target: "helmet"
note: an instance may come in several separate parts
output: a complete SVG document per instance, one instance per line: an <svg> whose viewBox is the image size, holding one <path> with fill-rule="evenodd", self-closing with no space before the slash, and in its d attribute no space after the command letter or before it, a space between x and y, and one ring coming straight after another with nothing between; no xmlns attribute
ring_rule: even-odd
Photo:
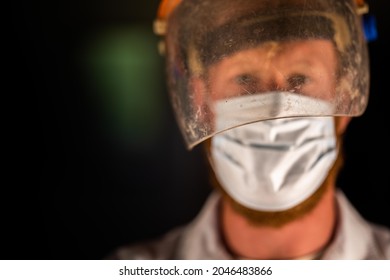
<svg viewBox="0 0 390 280"><path fill-rule="evenodd" d="M164 37L159 49L165 53L168 88L175 115L188 148L192 149L196 145L218 133L241 125L264 120L289 117L342 116L359 116L364 112L368 102L369 86L369 65L367 45L363 34L360 16L367 8L363 1L353 0L228 0L166 0L161 3L155 26L155 32Z"/></svg>

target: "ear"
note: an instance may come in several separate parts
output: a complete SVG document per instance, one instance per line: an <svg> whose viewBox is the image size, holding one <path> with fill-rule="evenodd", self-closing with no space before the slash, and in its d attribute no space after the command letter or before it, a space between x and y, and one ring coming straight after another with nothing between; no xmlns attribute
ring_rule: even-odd
<svg viewBox="0 0 390 280"><path fill-rule="evenodd" d="M343 116L337 116L336 118L335 116L335 121L336 131L337 135L343 135L346 130L351 120L351 117Z"/></svg>

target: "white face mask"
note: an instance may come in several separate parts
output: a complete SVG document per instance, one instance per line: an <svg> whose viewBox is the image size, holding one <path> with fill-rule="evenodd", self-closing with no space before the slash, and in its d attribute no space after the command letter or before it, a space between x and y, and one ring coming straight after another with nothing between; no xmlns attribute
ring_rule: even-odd
<svg viewBox="0 0 390 280"><path fill-rule="evenodd" d="M265 211L279 211L286 210L295 206L302 202L315 192L321 185L325 179L329 170L335 162L337 154L334 121L332 117L314 117L310 118L289 118L263 121L238 127L219 134L213 137L211 143L211 156L213 168L219 181L228 194L242 205L254 210Z"/></svg>

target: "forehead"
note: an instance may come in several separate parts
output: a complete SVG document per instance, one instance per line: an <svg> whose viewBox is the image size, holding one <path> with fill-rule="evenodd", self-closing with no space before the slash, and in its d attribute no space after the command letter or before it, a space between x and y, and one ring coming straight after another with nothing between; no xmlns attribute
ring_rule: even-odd
<svg viewBox="0 0 390 280"><path fill-rule="evenodd" d="M307 62L311 61L313 63L317 61L320 62L329 60L334 61L336 57L336 51L333 42L329 40L319 39L312 39L310 40L301 40L281 42L270 41L259 45L253 48L248 48L240 50L230 55L223 56L220 60L210 66L210 68L214 68L220 65L225 65L229 63L234 64L236 61L243 69L247 65L256 65L260 66L270 61L277 62L281 62L284 64L288 64L291 62L297 63L302 62ZM290 64L285 66L294 66Z"/></svg>
<svg viewBox="0 0 390 280"><path fill-rule="evenodd" d="M335 34L334 25L331 18L322 12L312 10L302 13L297 7L293 8L291 4L287 5L278 4L280 9L266 9L263 7L273 6L277 5L267 1L252 1L246 0L245 3L250 3L249 7L243 5L234 10L230 1L225 1L230 8L225 6L220 10L216 9L215 11L211 9L210 13L206 13L206 7L200 7L191 15L188 21L184 18L177 22L178 28L177 32L172 33L176 36L169 41L171 48L179 48L188 61L190 70L193 64L197 70L199 65L206 67L218 61L222 58L244 49L254 48L266 42L272 41L281 42L298 40L321 39L334 40ZM239 1L232 1L236 6ZM250 9L251 5L258 8ZM218 6L214 3L213 8ZM286 3L286 1L280 1Z"/></svg>

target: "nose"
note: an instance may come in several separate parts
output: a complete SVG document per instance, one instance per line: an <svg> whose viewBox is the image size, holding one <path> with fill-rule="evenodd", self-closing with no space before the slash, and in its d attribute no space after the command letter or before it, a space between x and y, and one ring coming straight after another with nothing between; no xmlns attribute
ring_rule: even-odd
<svg viewBox="0 0 390 280"><path fill-rule="evenodd" d="M266 72L266 74L263 78L263 87L261 90L265 92L272 91L277 91L288 90L289 88L288 82L288 78L278 69L274 67L270 67Z"/></svg>

